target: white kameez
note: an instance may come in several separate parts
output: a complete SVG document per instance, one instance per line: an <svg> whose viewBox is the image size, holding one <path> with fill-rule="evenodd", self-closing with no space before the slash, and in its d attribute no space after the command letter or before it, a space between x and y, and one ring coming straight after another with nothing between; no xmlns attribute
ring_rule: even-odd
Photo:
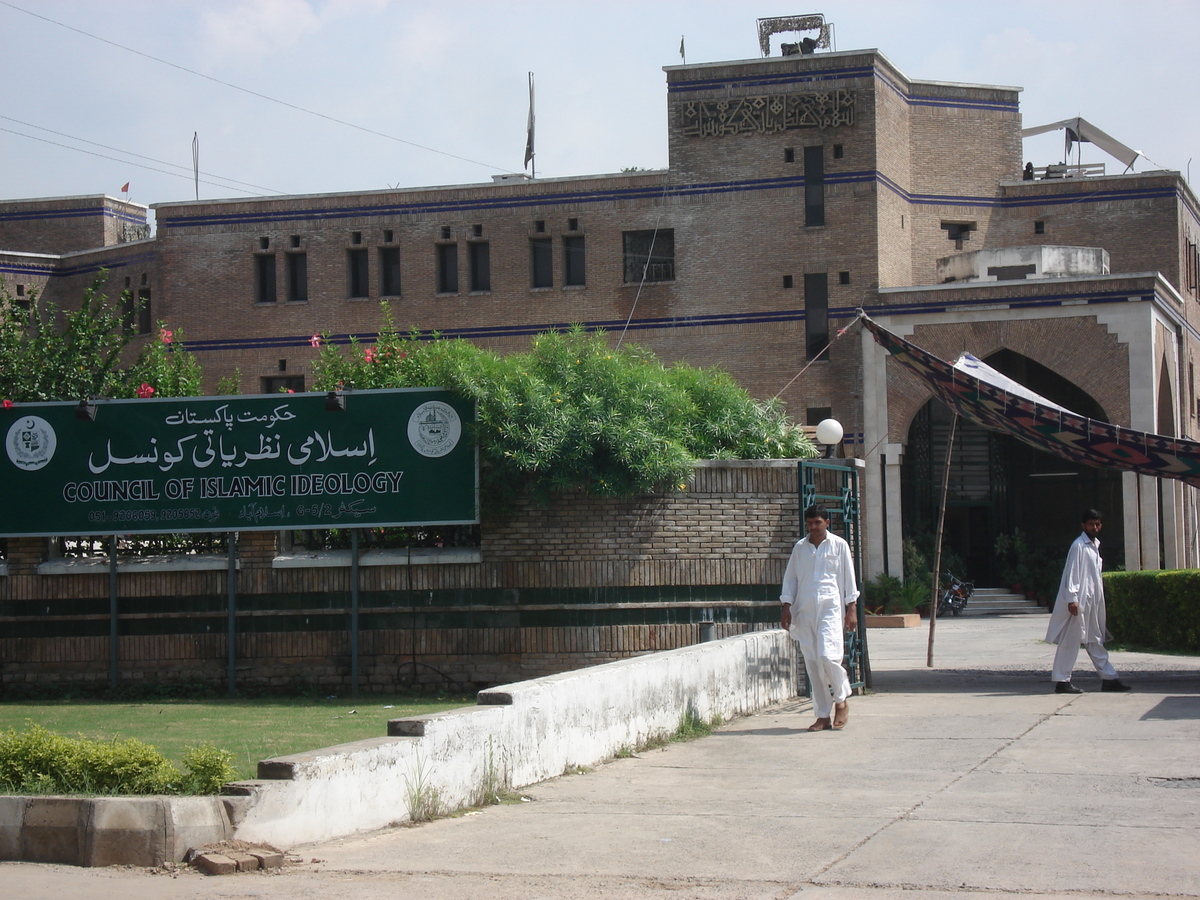
<svg viewBox="0 0 1200 900"><path fill-rule="evenodd" d="M1102 560L1099 553L1099 541L1083 533L1072 544L1068 554L1054 608L1047 630L1046 641L1058 644L1052 674L1052 681L1069 683L1081 644L1086 649L1093 665L1103 678L1116 680L1117 674L1110 662L1103 643L1111 638L1106 627L1106 612L1102 576ZM1078 604L1078 615L1072 616L1068 608L1071 602Z"/></svg>
<svg viewBox="0 0 1200 900"><path fill-rule="evenodd" d="M817 718L829 718L834 704L843 702L850 694L849 680L841 663L844 653L843 624L846 608L858 598L850 550L847 541L828 531L825 538L817 547L806 537L795 544L785 572L780 600L791 607L792 620L789 632L800 648L812 688L814 712Z"/></svg>

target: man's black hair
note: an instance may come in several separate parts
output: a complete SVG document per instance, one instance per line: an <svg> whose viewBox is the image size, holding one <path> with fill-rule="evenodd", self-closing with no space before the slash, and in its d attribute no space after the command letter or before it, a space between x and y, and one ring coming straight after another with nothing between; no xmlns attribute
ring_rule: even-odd
<svg viewBox="0 0 1200 900"><path fill-rule="evenodd" d="M1093 520L1103 521L1103 516L1099 510L1092 508L1084 511L1081 518L1081 524Z"/></svg>
<svg viewBox="0 0 1200 900"><path fill-rule="evenodd" d="M824 505L820 504L814 504L807 508L804 513L805 520L812 518L821 518L827 521L831 519L830 515Z"/></svg>

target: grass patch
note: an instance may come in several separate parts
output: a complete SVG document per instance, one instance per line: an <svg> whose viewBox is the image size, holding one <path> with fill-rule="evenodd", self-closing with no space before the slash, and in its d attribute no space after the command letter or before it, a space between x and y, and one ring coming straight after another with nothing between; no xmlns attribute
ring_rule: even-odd
<svg viewBox="0 0 1200 900"><path fill-rule="evenodd" d="M63 735L105 741L136 739L159 749L169 761L181 766L188 748L208 744L233 753L237 780L256 777L258 760L386 735L388 719L431 713L475 704L475 697L433 697L373 694L355 699L276 698L191 700L167 699L149 702L90 700L18 701L0 702L0 731L24 730L29 722Z"/></svg>
<svg viewBox="0 0 1200 900"><path fill-rule="evenodd" d="M689 709L681 715L680 722L675 731L649 737L640 742L634 747L623 745L613 755L614 759L632 758L638 753L658 749L662 749L673 743L686 742L708 736L717 728L724 724L724 719L719 715L710 720L704 720L693 709Z"/></svg>

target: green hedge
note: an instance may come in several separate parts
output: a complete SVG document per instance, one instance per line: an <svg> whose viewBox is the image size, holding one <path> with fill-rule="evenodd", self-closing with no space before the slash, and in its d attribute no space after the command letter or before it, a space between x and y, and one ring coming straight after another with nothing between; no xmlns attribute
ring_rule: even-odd
<svg viewBox="0 0 1200 900"><path fill-rule="evenodd" d="M1128 645L1179 652L1200 653L1200 570L1113 572L1104 575L1108 628L1115 640Z"/></svg>

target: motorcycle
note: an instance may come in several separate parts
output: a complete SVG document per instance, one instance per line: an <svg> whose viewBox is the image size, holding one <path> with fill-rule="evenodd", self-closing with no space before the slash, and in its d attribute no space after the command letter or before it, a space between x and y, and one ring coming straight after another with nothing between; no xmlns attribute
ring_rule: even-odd
<svg viewBox="0 0 1200 900"><path fill-rule="evenodd" d="M947 571L945 577L949 583L944 587L939 599L937 611L938 616L952 615L956 617L961 616L974 589L974 583L963 581Z"/></svg>

